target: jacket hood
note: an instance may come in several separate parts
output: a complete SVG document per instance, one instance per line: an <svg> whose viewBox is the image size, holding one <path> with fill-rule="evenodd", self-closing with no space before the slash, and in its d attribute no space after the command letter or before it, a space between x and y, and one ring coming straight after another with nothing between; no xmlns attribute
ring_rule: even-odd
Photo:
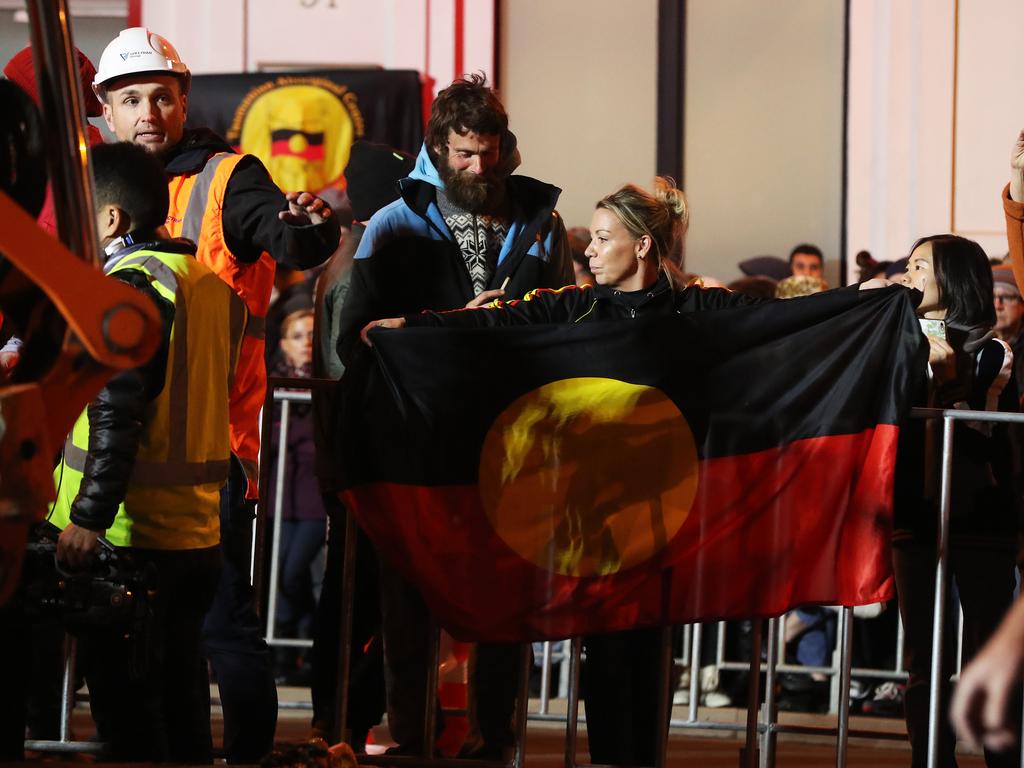
<svg viewBox="0 0 1024 768"><path fill-rule="evenodd" d="M444 189L444 184L435 166L430 157L425 142L421 148L416 158L414 168L407 178L413 180L426 182L439 189Z"/></svg>
<svg viewBox="0 0 1024 768"><path fill-rule="evenodd" d="M439 189L444 189L444 184L424 142L416 159L414 168L407 178L426 182ZM508 177L521 165L521 155L518 148L516 135L508 130L502 140L502 156L495 170L500 175Z"/></svg>
<svg viewBox="0 0 1024 768"><path fill-rule="evenodd" d="M212 154L223 152L235 153L235 149L224 139L209 129L200 128L186 130L181 140L164 158L165 169L170 174L174 175L195 172L202 168L208 157Z"/></svg>

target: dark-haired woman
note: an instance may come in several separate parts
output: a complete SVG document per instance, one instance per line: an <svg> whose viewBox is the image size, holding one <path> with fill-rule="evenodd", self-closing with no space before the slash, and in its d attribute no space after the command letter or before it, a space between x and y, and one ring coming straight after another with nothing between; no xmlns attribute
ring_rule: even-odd
<svg viewBox="0 0 1024 768"><path fill-rule="evenodd" d="M1016 410L1016 387L1012 382L1012 354L1006 344L993 336L992 272L985 254L977 243L954 235L937 235L916 242L902 283L924 294L917 311L928 334L930 376L917 404L945 408L964 407L976 410ZM998 425L959 422L955 429L949 562L963 608L964 657L969 659L994 631L1013 599L1015 554L1015 520L1006 428ZM910 676L905 696L905 712L915 767L927 765L929 683L939 495L941 424L910 420L901 431L896 474L895 499L894 565L901 613L906 633L906 663ZM946 717L945 702L939 709L939 767L955 766L955 738ZM956 648L952 633L946 632L942 696L946 701ZM1016 755L985 753L987 766L1019 765Z"/></svg>

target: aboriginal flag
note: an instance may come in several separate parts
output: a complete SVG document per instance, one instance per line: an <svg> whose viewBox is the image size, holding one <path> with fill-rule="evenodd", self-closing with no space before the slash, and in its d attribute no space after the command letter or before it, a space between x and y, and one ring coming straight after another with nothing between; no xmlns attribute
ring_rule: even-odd
<svg viewBox="0 0 1024 768"><path fill-rule="evenodd" d="M373 332L374 354L346 375L341 424L349 451L344 499L382 554L418 586L439 623L460 639L520 642L700 620L777 615L800 604L867 604L892 597L889 546L898 429L927 350L906 290L894 288L862 292L846 289L782 302L619 322L482 329L415 328Z"/></svg>

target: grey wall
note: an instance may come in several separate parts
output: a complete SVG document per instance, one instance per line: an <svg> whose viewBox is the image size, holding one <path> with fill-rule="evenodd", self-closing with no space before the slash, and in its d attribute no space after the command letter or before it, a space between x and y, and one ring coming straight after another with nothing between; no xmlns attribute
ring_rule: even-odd
<svg viewBox="0 0 1024 768"><path fill-rule="evenodd" d="M691 0L687 3L685 158L685 187L693 209L687 248L687 269L728 280L740 275L736 264L748 257L767 253L785 258L794 244L807 241L820 245L827 259L826 278L837 286L840 239L844 3L839 0Z"/></svg>
<svg viewBox="0 0 1024 768"><path fill-rule="evenodd" d="M72 16L72 34L75 45L92 60L94 64L98 64L99 57L105 47L126 25L126 18L104 18L84 16ZM15 54L28 44L30 36L29 24L14 21L15 11L0 10L0 68Z"/></svg>
<svg viewBox="0 0 1024 768"><path fill-rule="evenodd" d="M655 171L657 0L500 0L500 85L512 128L519 140L524 160L521 172L555 184L563 189L559 209L568 226L588 226L596 201L628 181L649 187Z"/></svg>

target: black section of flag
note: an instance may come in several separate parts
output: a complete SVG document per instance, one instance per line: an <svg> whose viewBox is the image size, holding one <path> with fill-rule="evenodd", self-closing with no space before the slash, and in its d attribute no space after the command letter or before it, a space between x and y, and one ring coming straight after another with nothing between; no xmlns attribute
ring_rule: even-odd
<svg viewBox="0 0 1024 768"><path fill-rule="evenodd" d="M468 330L416 329L374 332L376 366L368 354L346 373L344 405L338 425L350 450L344 467L349 487L379 481L432 485L476 483L482 440L495 418L519 396L549 382L576 377L601 377L658 387L676 404L692 429L701 459L763 451L805 438L858 433L877 424L899 424L923 369L928 350L907 291L896 287L873 291L842 290L769 304L622 322Z"/></svg>

